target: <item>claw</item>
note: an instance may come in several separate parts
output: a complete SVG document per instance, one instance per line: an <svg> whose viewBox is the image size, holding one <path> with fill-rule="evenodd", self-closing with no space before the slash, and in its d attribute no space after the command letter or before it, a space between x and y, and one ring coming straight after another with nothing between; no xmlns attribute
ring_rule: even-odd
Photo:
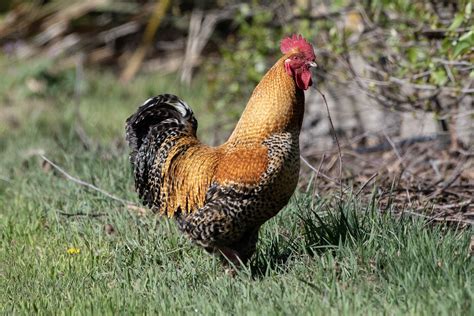
<svg viewBox="0 0 474 316"><path fill-rule="evenodd" d="M226 268L225 270L225 274L229 276L230 277L234 278L236 276L237 272L234 268Z"/></svg>

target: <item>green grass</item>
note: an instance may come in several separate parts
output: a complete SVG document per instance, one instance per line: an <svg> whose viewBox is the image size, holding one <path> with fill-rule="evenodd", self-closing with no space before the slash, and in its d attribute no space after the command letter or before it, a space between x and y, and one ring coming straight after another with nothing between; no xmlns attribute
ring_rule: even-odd
<svg viewBox="0 0 474 316"><path fill-rule="evenodd" d="M37 76L36 69L15 65L17 76L9 81L3 77L1 112L19 120L14 125L0 118L0 179L0 309L3 314L56 313L66 314L167 313L256 315L291 314L420 314L474 315L473 260L468 251L472 231L442 226L428 226L425 222L403 217L398 219L379 211L376 199L368 205L349 195L339 204L336 197L313 198L302 187L285 210L263 227L256 257L234 279L225 273L220 261L192 245L180 235L172 221L152 216L140 216L116 202L67 180L44 164L35 153L40 152L64 167L69 173L123 198L137 202L123 139L123 121L149 95L167 91L178 93L195 108L202 127L211 122L212 113L206 113L206 87L198 85L190 89L179 87L173 77L143 76L127 87L120 87L111 73L87 72L80 108L84 129L94 146L86 149L75 131L73 85L67 80L75 75L66 72L57 83L40 95L31 94L23 85L26 79ZM60 213L79 213L101 216L65 216ZM68 254L68 248L80 248L80 254ZM107 233L105 225L113 225L114 233Z"/></svg>

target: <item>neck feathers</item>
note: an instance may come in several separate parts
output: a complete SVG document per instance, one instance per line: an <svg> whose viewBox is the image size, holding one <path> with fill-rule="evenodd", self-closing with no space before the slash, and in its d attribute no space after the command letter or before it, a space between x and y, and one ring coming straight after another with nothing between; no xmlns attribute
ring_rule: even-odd
<svg viewBox="0 0 474 316"><path fill-rule="evenodd" d="M228 141L228 143L247 143L260 142L273 134L283 132L292 132L298 135L301 127L304 111L304 92L296 86L294 79L285 72L284 61L289 57L285 55L268 71L254 90L250 99L234 131Z"/></svg>

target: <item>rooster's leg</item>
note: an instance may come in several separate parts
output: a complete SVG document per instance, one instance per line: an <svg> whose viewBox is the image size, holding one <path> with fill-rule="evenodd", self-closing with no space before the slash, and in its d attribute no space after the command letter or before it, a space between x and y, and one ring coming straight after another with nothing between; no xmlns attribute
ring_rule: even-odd
<svg viewBox="0 0 474 316"><path fill-rule="evenodd" d="M242 263L241 255L235 250L228 247L220 246L216 248L223 256L226 259L231 263L237 267L239 267Z"/></svg>

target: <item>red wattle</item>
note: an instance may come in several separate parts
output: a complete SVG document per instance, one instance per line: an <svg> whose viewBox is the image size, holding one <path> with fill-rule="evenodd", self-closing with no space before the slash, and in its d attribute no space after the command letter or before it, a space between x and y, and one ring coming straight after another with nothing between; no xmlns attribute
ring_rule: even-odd
<svg viewBox="0 0 474 316"><path fill-rule="evenodd" d="M312 81L311 72L307 69L303 69L300 73L299 71L295 73L295 79L297 86L301 89L306 90L312 85Z"/></svg>

